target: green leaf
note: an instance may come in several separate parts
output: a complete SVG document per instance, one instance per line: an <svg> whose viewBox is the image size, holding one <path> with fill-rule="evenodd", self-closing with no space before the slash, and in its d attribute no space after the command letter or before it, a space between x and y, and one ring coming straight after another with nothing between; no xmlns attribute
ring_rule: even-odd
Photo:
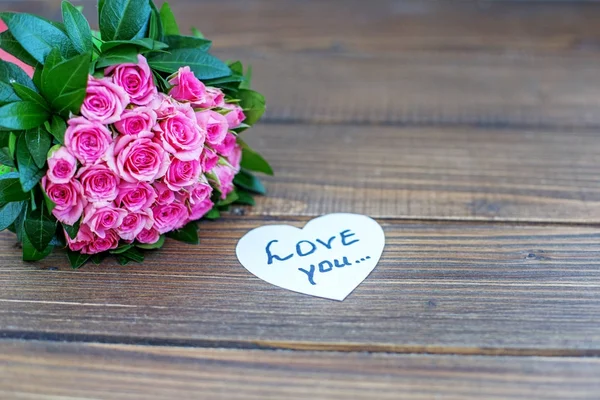
<svg viewBox="0 0 600 400"><path fill-rule="evenodd" d="M8 167L9 166L0 165L0 175L3 175L14 171L14 168Z"/></svg>
<svg viewBox="0 0 600 400"><path fill-rule="evenodd" d="M52 212L56 206L56 205L48 196L47 194L43 189L42 192L45 204L47 209L49 213L53 213Z"/></svg>
<svg viewBox="0 0 600 400"><path fill-rule="evenodd" d="M264 173L268 175L273 175L273 170L267 161L259 154L250 148L248 147L242 147L242 155L241 166L246 169L252 171L260 172Z"/></svg>
<svg viewBox="0 0 600 400"><path fill-rule="evenodd" d="M128 258L121 255L116 255L117 263L118 261L119 265L124 266L130 263L131 261L133 261Z"/></svg>
<svg viewBox="0 0 600 400"><path fill-rule="evenodd" d="M52 218L48 215L45 207L37 207L39 208L35 211L28 213L24 222L25 231L31 243L38 251L43 252L51 242L56 230L56 220Z"/></svg>
<svg viewBox="0 0 600 400"><path fill-rule="evenodd" d="M50 68L44 68L42 79L42 93L51 103L52 108L59 114L68 117L69 113L78 114L86 94L86 90L89 72L89 67L91 59L90 52L59 63Z"/></svg>
<svg viewBox="0 0 600 400"><path fill-rule="evenodd" d="M25 50L38 62L43 64L46 58L53 48L57 48L63 57L68 58L78 54L67 34L56 25L40 17L28 14L3 13L1 16L10 31L14 37Z"/></svg>
<svg viewBox="0 0 600 400"><path fill-rule="evenodd" d="M38 261L47 257L52 251L54 246L49 244L44 250L40 251L33 245L30 239L27 234L23 234L21 240L22 240L23 260L26 261Z"/></svg>
<svg viewBox="0 0 600 400"><path fill-rule="evenodd" d="M8 104L0 107L0 127L7 129L23 130L35 128L43 124L48 119L50 115L48 111L38 104L32 102L23 101Z"/></svg>
<svg viewBox="0 0 600 400"><path fill-rule="evenodd" d="M151 11L150 2L147 0L102 0L99 17L101 36L104 41L121 40L129 40L134 38L147 24L149 20Z"/></svg>
<svg viewBox="0 0 600 400"><path fill-rule="evenodd" d="M127 63L132 63L137 64L138 60L138 49L134 46L120 46L101 56L97 61L96 68L99 69L118 64Z"/></svg>
<svg viewBox="0 0 600 400"><path fill-rule="evenodd" d="M238 198L235 202L235 204L239 204L253 206L255 205L255 201L251 194L246 191L242 189L238 188L237 190Z"/></svg>
<svg viewBox="0 0 600 400"><path fill-rule="evenodd" d="M76 238L80 228L80 221L77 221L73 226L62 224L62 226L65 231L69 237L69 238L74 239Z"/></svg>
<svg viewBox="0 0 600 400"><path fill-rule="evenodd" d="M99 253L91 256L91 260L95 265L99 265L106 257L106 253Z"/></svg>
<svg viewBox="0 0 600 400"><path fill-rule="evenodd" d="M48 55L45 62L44 69L44 70L49 71L54 67L60 63L64 61L64 57L61 55L59 50L55 48L51 50L51 51ZM42 76L42 81L43 79L43 74Z"/></svg>
<svg viewBox="0 0 600 400"><path fill-rule="evenodd" d="M215 220L221 217L219 210L216 208L214 208L208 212L204 217L205 219L210 220Z"/></svg>
<svg viewBox="0 0 600 400"><path fill-rule="evenodd" d="M24 85L35 91L35 87L30 77L18 66L12 63L6 61L0 60L0 103L5 104L19 101L20 99L13 87L13 83L17 83Z"/></svg>
<svg viewBox="0 0 600 400"><path fill-rule="evenodd" d="M4 204L0 206L0 231L7 229L16 219L22 211L25 203L23 200L19 202L12 202Z"/></svg>
<svg viewBox="0 0 600 400"><path fill-rule="evenodd" d="M158 249L162 248L165 242L165 236L161 235L159 239L156 243L152 244L148 244L136 243L135 246L141 249L148 250Z"/></svg>
<svg viewBox="0 0 600 400"><path fill-rule="evenodd" d="M17 142L17 149L16 153L17 157L17 163L19 172L19 176L23 191L28 192L36 186L44 174L44 171L39 169L35 163L34 160L27 147L25 135L21 135Z"/></svg>
<svg viewBox="0 0 600 400"><path fill-rule="evenodd" d="M92 37L90 25L82 13L75 7L67 1L63 1L62 6L62 13L63 19L67 33L77 51L82 54L93 51Z"/></svg>
<svg viewBox="0 0 600 400"><path fill-rule="evenodd" d="M131 244L126 244L120 246L116 249L110 251L110 254L121 254L127 251L133 247L133 245Z"/></svg>
<svg viewBox="0 0 600 400"><path fill-rule="evenodd" d="M160 91L164 93L168 93L168 92L171 87L171 86L166 79L161 76L157 71L152 71L155 83L159 90Z"/></svg>
<svg viewBox="0 0 600 400"><path fill-rule="evenodd" d="M10 156L14 159L15 158L16 148L16 144L17 138L16 134L15 134L11 132L9 135L8 146Z"/></svg>
<svg viewBox="0 0 600 400"><path fill-rule="evenodd" d="M49 106L45 99L41 95L35 91L26 86L22 85L18 83L13 83L13 88L16 94L19 96L20 100L32 102L37 104L45 109L49 110Z"/></svg>
<svg viewBox="0 0 600 400"><path fill-rule="evenodd" d="M236 61L234 62L229 62L227 63L233 73L238 75L243 76L244 72L243 67L243 63L242 65L241 61Z"/></svg>
<svg viewBox="0 0 600 400"><path fill-rule="evenodd" d="M206 38L205 37L202 33L202 32L197 29L198 28L192 27L191 29L193 36L202 39Z"/></svg>
<svg viewBox="0 0 600 400"><path fill-rule="evenodd" d="M164 32L160 16L160 13L153 1L150 2L151 9L151 13L149 25L149 37L155 40L162 40L163 36L164 36Z"/></svg>
<svg viewBox="0 0 600 400"><path fill-rule="evenodd" d="M0 81L0 105L8 104L14 102L20 101L21 99L15 92L11 84Z"/></svg>
<svg viewBox="0 0 600 400"><path fill-rule="evenodd" d="M196 222L191 222L182 228L178 230L167 233L167 237L171 238L178 241L191 244L199 244L198 230Z"/></svg>
<svg viewBox="0 0 600 400"><path fill-rule="evenodd" d="M38 64L38 66L34 71L33 77L32 79L36 87L37 88L41 88L42 80L43 66L40 64Z"/></svg>
<svg viewBox="0 0 600 400"><path fill-rule="evenodd" d="M15 168L14 159L10 156L8 148L1 148L0 151L0 164L11 168Z"/></svg>
<svg viewBox="0 0 600 400"><path fill-rule="evenodd" d="M253 72L252 66L248 66L246 73L244 75L244 79L241 84L240 83L239 89L250 89L252 80Z"/></svg>
<svg viewBox="0 0 600 400"><path fill-rule="evenodd" d="M143 39L149 36L148 35L148 34L150 22L150 13L144 24L140 29L136 35L132 38L132 40Z"/></svg>
<svg viewBox="0 0 600 400"><path fill-rule="evenodd" d="M225 88L232 90L236 92L241 83L244 79L242 75L233 74L226 77L208 80L204 80L205 85L210 86Z"/></svg>
<svg viewBox="0 0 600 400"><path fill-rule="evenodd" d="M227 206L232 204L239 199L238 195L235 190L231 192L230 192L225 199L220 200L217 205L218 207Z"/></svg>
<svg viewBox="0 0 600 400"><path fill-rule="evenodd" d="M164 42L172 49L194 49L200 51L207 52L210 48L212 44L211 40L202 39L190 36L169 35L164 37Z"/></svg>
<svg viewBox="0 0 600 400"><path fill-rule="evenodd" d="M169 46L168 44L148 38L132 40L124 40L112 41L106 42L101 45L101 49L103 53L107 52L115 48L118 48L124 46L132 46L137 48L144 49L151 51L156 51L168 48Z"/></svg>
<svg viewBox="0 0 600 400"><path fill-rule="evenodd" d="M142 252L134 247L130 247L130 248L123 252L118 255L118 257L123 257L135 262L141 262L144 260L144 256Z"/></svg>
<svg viewBox="0 0 600 400"><path fill-rule="evenodd" d="M25 236L26 235L23 227L26 214L29 206L28 202L24 202L24 207L22 211L18 216L11 227L15 229L11 230L16 234L18 242L23 242L23 236Z"/></svg>
<svg viewBox="0 0 600 400"><path fill-rule="evenodd" d="M253 193L262 194L262 195L266 194L266 190L260 180L250 173L244 170L241 170L234 179L234 183L238 186L244 189Z"/></svg>
<svg viewBox="0 0 600 400"><path fill-rule="evenodd" d="M150 58L149 63L151 67L157 70L170 73L178 71L180 67L189 66L197 78L201 80L218 78L230 75L231 72L228 66L217 58L209 54L192 49L175 49L168 53L159 54Z"/></svg>
<svg viewBox="0 0 600 400"><path fill-rule="evenodd" d="M92 256L76 252L72 252L74 251L67 250L67 255L72 268L74 269L78 269L82 267L90 258Z"/></svg>
<svg viewBox="0 0 600 400"><path fill-rule="evenodd" d="M266 107L265 103L265 99L263 95L255 91L246 89L242 89L238 91L237 96L241 101L240 104L243 109L246 116L246 120L244 122L249 125L253 125L260 120L265 111Z"/></svg>
<svg viewBox="0 0 600 400"><path fill-rule="evenodd" d="M43 127L39 127L35 129L29 130L25 133L25 141L28 149L35 163L40 169L44 167L46 163L48 151L51 145L51 139L49 134Z"/></svg>
<svg viewBox="0 0 600 400"><path fill-rule="evenodd" d="M49 125L49 131L52 135L60 144L64 144L64 137L67 127L66 122L59 116L53 114L51 121Z"/></svg>
<svg viewBox="0 0 600 400"><path fill-rule="evenodd" d="M160 17L165 35L179 35L180 31L175 17L169 4L170 3L164 2L160 10Z"/></svg>
<svg viewBox="0 0 600 400"><path fill-rule="evenodd" d="M0 48L7 52L26 64L34 67L38 64L37 60L30 55L21 45L8 30L0 33Z"/></svg>

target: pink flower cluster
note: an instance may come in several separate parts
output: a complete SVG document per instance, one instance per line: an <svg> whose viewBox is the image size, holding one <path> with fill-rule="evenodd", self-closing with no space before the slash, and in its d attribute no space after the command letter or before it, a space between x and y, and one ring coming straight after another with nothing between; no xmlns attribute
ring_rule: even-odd
<svg viewBox="0 0 600 400"><path fill-rule="evenodd" d="M56 204L52 214L63 224L73 225L80 221L80 229L75 239L67 237L69 249L87 254L93 254L117 248L121 242L156 243L162 234L181 228L189 222L200 219L214 207L211 196L215 187L224 199L233 189L233 178L240 168L241 150L231 130L240 126L246 117L239 105L225 103L223 92L217 88L207 87L185 66L168 81L172 87L168 95L158 91L146 59L140 55L138 64L123 64L107 68L103 79L89 78L86 97L81 109L81 116L74 116L69 120L63 146L53 148L49 154L47 175L41 181L47 196Z"/></svg>

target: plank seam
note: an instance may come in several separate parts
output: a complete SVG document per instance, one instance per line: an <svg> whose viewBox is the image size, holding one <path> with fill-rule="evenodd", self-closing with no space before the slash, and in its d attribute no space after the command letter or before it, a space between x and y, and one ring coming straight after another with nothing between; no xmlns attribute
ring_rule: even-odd
<svg viewBox="0 0 600 400"><path fill-rule="evenodd" d="M319 352L396 354L476 356L511 357L515 356L524 357L600 357L600 349L561 349L539 348L492 348L432 346L371 344L347 343L343 344L333 343L298 342L250 341L207 339L186 339L148 338L128 336L50 332L16 331L0 330L0 340L42 341L51 342L86 343L172 347L212 348L223 349L251 350Z"/></svg>

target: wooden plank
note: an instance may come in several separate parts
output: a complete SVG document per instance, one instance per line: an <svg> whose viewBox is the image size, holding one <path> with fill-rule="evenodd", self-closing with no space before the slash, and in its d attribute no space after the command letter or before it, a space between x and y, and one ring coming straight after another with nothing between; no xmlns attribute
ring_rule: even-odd
<svg viewBox="0 0 600 400"><path fill-rule="evenodd" d="M228 59L239 58L255 67L255 87L266 94L269 104L265 121L292 121L403 124L455 124L530 126L600 126L600 71L596 66L600 60L600 29L596 22L600 16L600 5L565 3L540 6L534 2L480 5L476 2L451 3L380 0L367 2L356 0L344 2L343 8L335 0L303 2L288 0L275 2L268 0L191 1L183 0L172 3L182 27L197 25L214 41L217 54ZM59 0L9 2L7 8L41 13L52 18L59 18ZM87 15L95 22L95 1L84 1Z"/></svg>
<svg viewBox="0 0 600 400"><path fill-rule="evenodd" d="M122 267L112 261L71 273L61 253L36 264L22 264L12 236L0 234L0 337L17 338L96 341L116 343L201 345L219 347L312 349L316 350L412 352L463 354L556 355L600 355L600 252L598 227L582 227L381 220L387 239L387 245L379 265L346 301L340 303L293 293L270 285L254 277L238 264L234 251L237 240L248 230L264 224L290 224L302 227L306 219L228 217L217 222L201 224L201 246L190 246L169 241L163 251L150 254L144 264Z"/></svg>
<svg viewBox="0 0 600 400"><path fill-rule="evenodd" d="M78 398L113 399L201 398L206 399L374 399L434 399L498 399L502 398L537 399L596 399L600 388L600 360L595 358L492 357L324 353L229 350L42 342L0 341L0 396L12 399Z"/></svg>
<svg viewBox="0 0 600 400"><path fill-rule="evenodd" d="M196 26L209 36L216 39L218 48L250 47L258 49L339 51L343 49L381 53L409 50L471 51L475 50L496 51L564 51L596 52L600 41L600 29L596 22L600 15L600 5L585 1L574 1L540 5L538 1L497 1L483 4L473 1L449 3L443 0L373 0L366 3L360 0L346 0L341 8L338 0L282 0L275 2L271 0L175 0L169 2L185 34L191 26ZM3 0L4 9L22 12L32 12L56 20L60 19L60 0ZM84 14L97 27L96 0L72 0L73 4L84 6ZM164 1L154 0L160 6Z"/></svg>
<svg viewBox="0 0 600 400"><path fill-rule="evenodd" d="M259 200L257 206L246 211L254 215L318 215L334 212L355 212L383 218L402 218L577 222L582 223L598 223L600 219L600 138L595 131L567 130L543 130L527 131L457 128L450 129L428 128L373 127L343 125L321 126L272 125L261 125L247 134L247 140L254 148L259 149L274 166L277 176L266 179L269 195Z"/></svg>

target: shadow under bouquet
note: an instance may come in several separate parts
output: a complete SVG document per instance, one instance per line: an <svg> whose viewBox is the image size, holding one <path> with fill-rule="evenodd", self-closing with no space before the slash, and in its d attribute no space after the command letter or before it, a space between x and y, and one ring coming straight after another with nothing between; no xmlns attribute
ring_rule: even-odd
<svg viewBox="0 0 600 400"><path fill-rule="evenodd" d="M161 248L166 237L198 244L197 221L203 218L215 219L233 203L253 205L252 193L264 194L264 187L250 171L272 174L270 165L241 139L240 134L258 121L266 109L264 96L250 89L250 70L245 71L240 62L225 63L208 53L212 43L194 28L190 36L182 35L167 3L159 11L151 0L98 0L100 31L93 31L80 9L67 2L62 3L63 22L53 22L30 14L0 13L8 29L0 35L0 48L34 68L33 78L15 64L0 60L0 230L10 229L22 245L24 261L42 260L56 247L65 247L72 267L79 268L89 260L98 263L108 254L114 254L120 264L143 261L143 251Z"/></svg>

